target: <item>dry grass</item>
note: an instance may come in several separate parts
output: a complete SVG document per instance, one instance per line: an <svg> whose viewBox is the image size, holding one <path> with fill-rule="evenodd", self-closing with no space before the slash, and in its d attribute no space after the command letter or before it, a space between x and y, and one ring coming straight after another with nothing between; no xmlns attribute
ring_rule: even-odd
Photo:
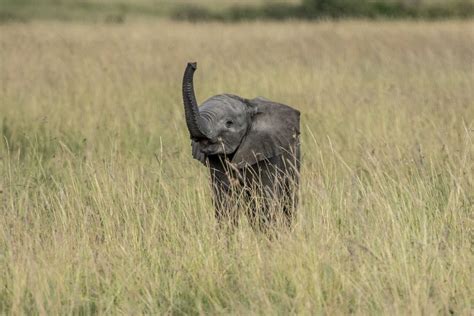
<svg viewBox="0 0 474 316"><path fill-rule="evenodd" d="M474 181L473 177L474 79L474 22L419 23L415 22L372 23L364 22L316 23L184 24L163 21L143 24L99 25L41 23L0 25L0 192L0 310L4 313L66 314L70 313L279 314L472 314L473 284L472 266ZM199 100L224 91L250 97L261 95L296 106L302 113L302 142L303 157L301 203L295 230L271 241L250 229L244 220L232 236L216 232L207 173L192 157L180 99L180 80L187 60L198 60L197 91Z"/></svg>

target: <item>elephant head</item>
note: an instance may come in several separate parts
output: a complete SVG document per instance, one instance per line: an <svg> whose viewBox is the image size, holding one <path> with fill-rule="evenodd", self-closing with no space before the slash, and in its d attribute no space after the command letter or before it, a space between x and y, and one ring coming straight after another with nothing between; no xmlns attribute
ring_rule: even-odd
<svg viewBox="0 0 474 316"><path fill-rule="evenodd" d="M240 167L253 164L264 159L269 159L286 151L291 151L297 141L299 133L299 112L291 107L262 98L245 99L235 95L227 94L217 95L210 98L198 107L193 86L193 76L196 69L196 63L188 63L183 79L183 99L186 121L193 147L193 157L205 164L208 156L217 155L224 155L233 163Z"/></svg>

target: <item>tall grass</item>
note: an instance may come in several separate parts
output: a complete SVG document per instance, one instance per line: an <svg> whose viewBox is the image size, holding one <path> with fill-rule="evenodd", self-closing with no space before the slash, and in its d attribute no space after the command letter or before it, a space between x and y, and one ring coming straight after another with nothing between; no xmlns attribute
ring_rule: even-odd
<svg viewBox="0 0 474 316"><path fill-rule="evenodd" d="M474 25L470 22L416 23L412 22L382 23L352 22L296 23L189 24L163 21L156 23L137 23L112 26L50 23L0 25L0 310L4 313L66 314L70 313L277 314L472 314L474 166L473 159L474 97L473 57ZM199 61L196 83L198 100L226 91L248 97L260 95L295 106L302 112L302 178L299 208L295 228L269 241L266 235L251 230L244 216L234 234L226 234L216 229L207 172L191 155L180 97L180 81L186 61Z"/></svg>

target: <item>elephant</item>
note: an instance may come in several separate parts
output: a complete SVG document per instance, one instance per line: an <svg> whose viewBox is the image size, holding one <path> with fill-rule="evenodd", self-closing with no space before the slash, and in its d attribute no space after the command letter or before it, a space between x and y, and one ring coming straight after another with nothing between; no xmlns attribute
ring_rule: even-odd
<svg viewBox="0 0 474 316"><path fill-rule="evenodd" d="M215 216L219 224L226 221L236 226L242 207L246 210L249 221L254 228L265 228L278 222L291 227L294 220L298 199L300 168L300 112L292 107L261 97L249 99L230 94L222 94L213 96L198 106L194 90L193 79L198 64L190 61L185 69L182 85L182 92L186 124L191 138L192 156L209 168L212 186Z"/></svg>

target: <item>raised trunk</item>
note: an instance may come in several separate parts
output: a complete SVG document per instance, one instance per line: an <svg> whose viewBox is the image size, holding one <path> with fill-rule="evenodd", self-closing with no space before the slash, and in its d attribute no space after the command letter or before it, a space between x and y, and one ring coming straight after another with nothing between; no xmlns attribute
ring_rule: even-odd
<svg viewBox="0 0 474 316"><path fill-rule="evenodd" d="M194 91L193 82L193 76L195 71L198 65L194 62L195 63L188 63L186 69L184 73L182 86L183 100L184 105L186 122L191 138L207 138L203 131L201 120L198 108Z"/></svg>

